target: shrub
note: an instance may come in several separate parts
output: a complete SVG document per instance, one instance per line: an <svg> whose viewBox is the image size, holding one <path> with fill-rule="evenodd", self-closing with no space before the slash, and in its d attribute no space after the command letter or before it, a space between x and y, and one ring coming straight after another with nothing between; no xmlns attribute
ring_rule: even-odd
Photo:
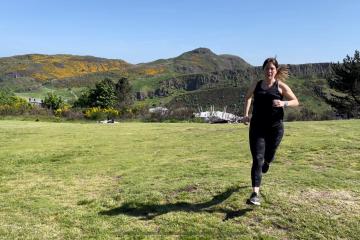
<svg viewBox="0 0 360 240"><path fill-rule="evenodd" d="M25 99L15 96L11 96L8 100L6 104L0 104L0 115L21 115L29 112L33 107L32 105L28 103Z"/></svg>
<svg viewBox="0 0 360 240"><path fill-rule="evenodd" d="M119 111L113 108L105 108L105 109L98 107L94 107L87 109L84 114L86 118L94 120L113 119L119 116Z"/></svg>
<svg viewBox="0 0 360 240"><path fill-rule="evenodd" d="M62 96L58 96L53 93L49 92L45 98L44 101L44 105L48 108L54 111L63 107L64 105L64 100L60 97Z"/></svg>
<svg viewBox="0 0 360 240"><path fill-rule="evenodd" d="M70 108L70 105L65 104L64 106L54 111L54 115L57 117L62 117L71 120L79 119L83 119L84 117L84 113L80 110L82 109L74 108Z"/></svg>
<svg viewBox="0 0 360 240"><path fill-rule="evenodd" d="M64 105L54 111L54 115L58 117L64 116L63 115L64 113L68 111L69 111L70 107L69 105L65 104Z"/></svg>

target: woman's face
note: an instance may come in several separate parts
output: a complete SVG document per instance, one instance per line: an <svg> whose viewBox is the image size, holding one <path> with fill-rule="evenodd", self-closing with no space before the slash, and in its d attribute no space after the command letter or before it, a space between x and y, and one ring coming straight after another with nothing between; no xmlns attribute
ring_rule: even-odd
<svg viewBox="0 0 360 240"><path fill-rule="evenodd" d="M265 77L267 80L271 80L275 79L275 78L277 71L276 67L273 63L269 62L265 67L264 71L265 75Z"/></svg>

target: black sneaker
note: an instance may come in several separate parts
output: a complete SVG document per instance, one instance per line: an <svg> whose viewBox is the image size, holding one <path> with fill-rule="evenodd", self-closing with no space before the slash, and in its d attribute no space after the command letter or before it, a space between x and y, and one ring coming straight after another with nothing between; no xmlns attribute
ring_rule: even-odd
<svg viewBox="0 0 360 240"><path fill-rule="evenodd" d="M264 161L263 165L262 166L262 173L267 173L269 169L270 164L269 163Z"/></svg>
<svg viewBox="0 0 360 240"><path fill-rule="evenodd" d="M253 192L248 200L249 203L255 205L260 205L260 198L259 194L258 194L255 192Z"/></svg>

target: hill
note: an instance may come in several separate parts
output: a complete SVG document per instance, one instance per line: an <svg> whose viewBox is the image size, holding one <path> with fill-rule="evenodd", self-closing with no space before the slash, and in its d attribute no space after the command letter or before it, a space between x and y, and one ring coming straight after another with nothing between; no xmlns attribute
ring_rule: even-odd
<svg viewBox="0 0 360 240"><path fill-rule="evenodd" d="M30 54L4 58L0 58L0 85L12 88L16 90L29 88L29 90L38 88L40 86L49 82L60 82L65 79L70 78L82 77L94 73L106 73L110 71L115 71L124 72L133 65L121 60L113 60L88 56L62 55L51 55Z"/></svg>
<svg viewBox="0 0 360 240"><path fill-rule="evenodd" d="M183 74L192 74L226 70L245 69L252 66L240 57L229 55L217 55L209 49L205 48L199 48L188 52L186 52L177 57L164 60L159 60L149 63L144 64L141 66L147 67L162 68L168 71Z"/></svg>
<svg viewBox="0 0 360 240"><path fill-rule="evenodd" d="M221 109L225 107L230 111L242 112L242 98L251 82L262 78L262 67L252 66L243 59L232 55L218 55L206 48L198 48L173 58L156 60L152 62L133 65L121 60L115 60L84 56L62 55L25 55L0 59L0 86L12 88L21 96L42 98L47 92L52 91L63 96L70 101L74 101L84 88L91 87L97 82L105 78L110 78L116 80L122 76L128 77L133 87L134 95L138 101L151 105L164 105L170 108L187 108L196 109L200 107L207 108L214 106ZM307 110L301 109L296 111L302 111L311 116L317 115L316 119L326 118L331 110L329 106L319 97L317 90L321 89L326 91L327 85L325 78L330 74L330 63L315 63L311 64L289 65L290 75L289 84L295 87L298 97L307 104ZM223 97L226 91L226 98Z"/></svg>

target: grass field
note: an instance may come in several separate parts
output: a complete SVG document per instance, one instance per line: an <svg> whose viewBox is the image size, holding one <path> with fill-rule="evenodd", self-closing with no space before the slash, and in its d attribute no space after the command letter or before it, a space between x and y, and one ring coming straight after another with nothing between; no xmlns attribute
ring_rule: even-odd
<svg viewBox="0 0 360 240"><path fill-rule="evenodd" d="M112 239L117 238L180 239L244 239L260 238L279 239L357 239L360 235L360 120L316 122L301 122L285 123L285 136L277 155L277 159L263 178L261 207L252 207L245 203L251 191L250 176L251 158L248 147L248 128L243 125L216 125L189 123L122 123L111 125L104 125L92 123L59 123L1 120L0 125L0 177L0 239Z"/></svg>
<svg viewBox="0 0 360 240"><path fill-rule="evenodd" d="M63 100L68 101L75 101L81 94L81 92L86 88L71 88L70 90L67 88L59 88L55 89L51 88L43 87L33 91L25 92L19 92L15 94L18 96L27 99L30 97L44 100L48 93L52 93L63 98Z"/></svg>

